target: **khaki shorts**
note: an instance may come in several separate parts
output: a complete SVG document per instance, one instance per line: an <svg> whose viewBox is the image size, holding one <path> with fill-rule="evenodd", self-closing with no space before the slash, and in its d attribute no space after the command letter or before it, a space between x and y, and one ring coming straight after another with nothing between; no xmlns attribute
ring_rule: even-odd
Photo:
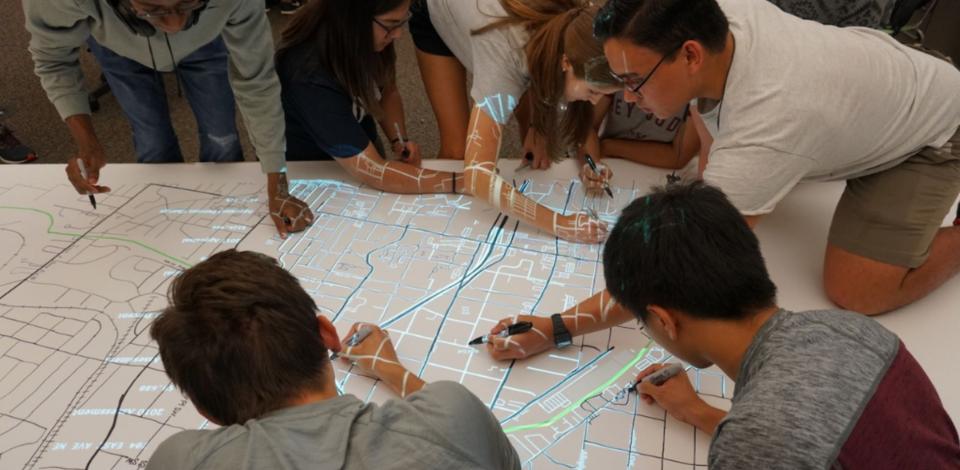
<svg viewBox="0 0 960 470"><path fill-rule="evenodd" d="M932 241L960 193L960 128L942 148L926 147L897 166L881 172L848 181L834 215L829 235L829 242L837 247L861 256L892 265L915 268L926 262Z"/></svg>

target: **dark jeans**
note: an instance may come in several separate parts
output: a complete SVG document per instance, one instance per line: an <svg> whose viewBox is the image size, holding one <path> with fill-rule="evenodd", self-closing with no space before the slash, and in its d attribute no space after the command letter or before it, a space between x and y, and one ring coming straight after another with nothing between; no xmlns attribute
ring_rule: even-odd
<svg viewBox="0 0 960 470"><path fill-rule="evenodd" d="M133 130L133 140L139 163L183 162L183 157L171 123L164 85L158 74L152 69L103 47L90 36L88 45L99 63L112 92L129 120ZM243 161L242 151L236 126L234 95L228 79L228 55L222 39L218 38L179 61L178 68L184 91L198 124L201 162Z"/></svg>

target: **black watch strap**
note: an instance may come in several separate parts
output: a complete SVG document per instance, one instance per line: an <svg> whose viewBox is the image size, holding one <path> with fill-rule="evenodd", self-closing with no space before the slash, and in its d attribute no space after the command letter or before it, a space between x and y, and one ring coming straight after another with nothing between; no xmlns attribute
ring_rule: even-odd
<svg viewBox="0 0 960 470"><path fill-rule="evenodd" d="M557 348L561 349L571 345L572 343L572 336L564 323L561 314L558 313L551 316L553 330L554 342Z"/></svg>

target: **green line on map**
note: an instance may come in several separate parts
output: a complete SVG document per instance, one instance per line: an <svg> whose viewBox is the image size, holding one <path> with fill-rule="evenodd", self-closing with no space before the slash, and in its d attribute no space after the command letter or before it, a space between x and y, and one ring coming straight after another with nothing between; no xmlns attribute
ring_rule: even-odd
<svg viewBox="0 0 960 470"><path fill-rule="evenodd" d="M602 392L643 359L647 355L653 342L651 339L638 353L630 362L623 367L611 378L596 388L592 390L565 409L560 413L547 420L537 423L515 426L502 429L507 434L525 430L541 428L551 426L564 416L581 406L583 402L602 393Z"/></svg>
<svg viewBox="0 0 960 470"><path fill-rule="evenodd" d="M134 244L180 264L186 267L192 267L192 264L175 256L170 255L143 243L135 240L115 236L92 234L87 234L87 238L102 240L110 240L124 242ZM38 213L47 217L49 224L47 229L47 233L53 235L59 235L78 238L85 236L81 233L58 232L53 230L54 222L54 216L48 212L39 209L22 207L8 206L0 206L0 209L16 210L32 212Z"/></svg>

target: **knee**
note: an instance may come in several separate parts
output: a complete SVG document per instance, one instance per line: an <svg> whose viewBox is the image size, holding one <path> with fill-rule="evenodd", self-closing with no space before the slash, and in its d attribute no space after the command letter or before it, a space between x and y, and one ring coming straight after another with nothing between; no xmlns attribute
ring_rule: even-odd
<svg viewBox="0 0 960 470"><path fill-rule="evenodd" d="M890 310L889 306L894 300L888 290L880 289L871 289L862 279L854 278L841 278L824 273L824 287L825 293L829 300L838 307L842 309L859 313L870 316L881 314Z"/></svg>

